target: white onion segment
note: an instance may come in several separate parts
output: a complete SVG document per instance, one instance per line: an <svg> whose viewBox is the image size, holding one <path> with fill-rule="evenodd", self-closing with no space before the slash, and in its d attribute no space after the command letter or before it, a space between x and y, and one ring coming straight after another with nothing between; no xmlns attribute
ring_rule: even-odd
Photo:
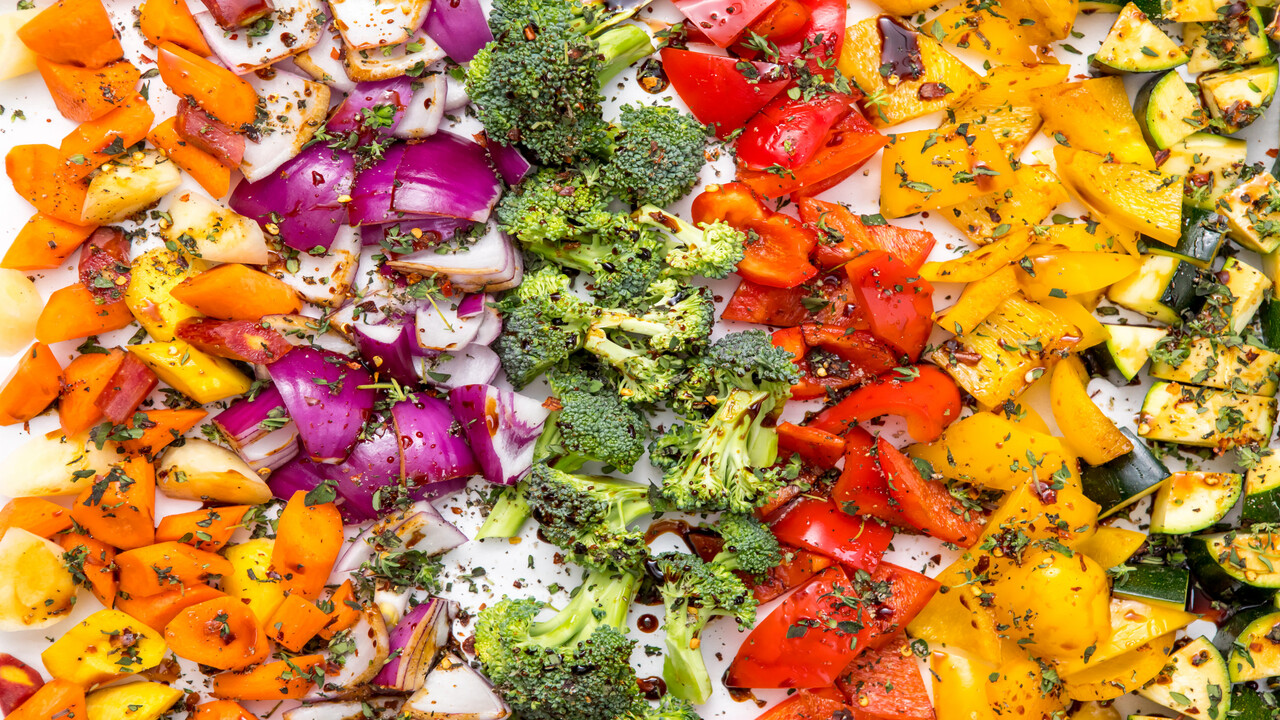
<svg viewBox="0 0 1280 720"><path fill-rule="evenodd" d="M293 56L295 65L310 75L313 79L341 92L348 93L354 90L356 83L348 76L343 59L344 52L342 40L336 28L331 23L321 30L315 44Z"/></svg>
<svg viewBox="0 0 1280 720"><path fill-rule="evenodd" d="M330 93L329 87L296 74L268 68L260 73L251 73L244 76L266 106L266 119L257 138L250 138L245 145L245 151L240 168L246 180L252 182L262 179L299 153L325 121L329 109Z"/></svg>
<svg viewBox="0 0 1280 720"><path fill-rule="evenodd" d="M264 19L273 23L263 34L251 35L248 28L223 29L209 12L198 13L194 17L206 41L219 59L233 72L242 75L267 66L312 47L320 39L321 27L318 18L323 18L323 13L315 0L292 0L287 7L279 7Z"/></svg>
<svg viewBox="0 0 1280 720"><path fill-rule="evenodd" d="M345 56L345 63L349 77L358 82L393 79L414 72L420 74L419 69L424 69L447 56L442 48L422 30L417 30L407 40L398 44L366 49L355 49L348 45Z"/></svg>
<svg viewBox="0 0 1280 720"><path fill-rule="evenodd" d="M323 702L299 706L283 713L284 720L391 720L398 715L403 704L403 698L396 696L376 696L357 701Z"/></svg>
<svg viewBox="0 0 1280 720"><path fill-rule="evenodd" d="M288 263L282 260L266 265L264 271L280 279L295 290L308 302L327 307L338 307L345 303L351 293L359 268L361 245L359 229L344 226L339 229L331 246L325 256L315 256L301 252L297 258L297 270L290 272Z"/></svg>
<svg viewBox="0 0 1280 720"><path fill-rule="evenodd" d="M421 86L412 95L401 120L393 132L394 137L406 139L421 139L434 134L439 128L445 114L447 86L444 73L436 73L420 79Z"/></svg>
<svg viewBox="0 0 1280 720"><path fill-rule="evenodd" d="M406 702L403 709L414 720L504 720L512 714L510 708L484 677L454 653L447 653L437 664L426 677L423 685Z"/></svg>
<svg viewBox="0 0 1280 720"><path fill-rule="evenodd" d="M430 7L430 0L329 0L335 24L348 47L360 50L398 44L407 40L413 32L421 26Z"/></svg>

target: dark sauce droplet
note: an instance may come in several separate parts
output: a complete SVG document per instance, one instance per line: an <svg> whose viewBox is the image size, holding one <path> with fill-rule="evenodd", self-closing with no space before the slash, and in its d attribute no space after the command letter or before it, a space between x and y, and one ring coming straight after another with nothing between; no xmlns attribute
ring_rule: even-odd
<svg viewBox="0 0 1280 720"><path fill-rule="evenodd" d="M659 622L657 617L652 614L644 614L638 618L637 625L638 629L645 633L653 633L659 626Z"/></svg>
<svg viewBox="0 0 1280 720"><path fill-rule="evenodd" d="M636 79L642 90L650 94L656 94L665 91L669 86L669 81L661 62L655 58L649 58L641 64L636 73Z"/></svg>
<svg viewBox="0 0 1280 720"><path fill-rule="evenodd" d="M749 701L754 703L758 707L763 707L767 704L766 701L757 698L750 689L742 688L727 688L730 696L735 702L744 702Z"/></svg>
<svg viewBox="0 0 1280 720"><path fill-rule="evenodd" d="M898 82L908 80L917 80L923 77L925 69L919 45L917 32L903 25L895 18L888 16L880 16L877 21L877 26L881 39L881 74L887 78L891 84L897 84L892 78L896 77Z"/></svg>
<svg viewBox="0 0 1280 720"><path fill-rule="evenodd" d="M637 684L644 697L649 700L659 700L666 694L667 690L666 684L661 677L652 676L637 679Z"/></svg>

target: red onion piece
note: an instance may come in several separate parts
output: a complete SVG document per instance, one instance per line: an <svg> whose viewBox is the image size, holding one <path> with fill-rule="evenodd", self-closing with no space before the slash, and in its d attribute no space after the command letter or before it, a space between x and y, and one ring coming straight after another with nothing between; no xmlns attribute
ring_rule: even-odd
<svg viewBox="0 0 1280 720"><path fill-rule="evenodd" d="M471 298L485 296L476 295L464 298L456 308L448 300L441 298L431 302L424 302L419 306L415 320L415 324L418 344L425 350L447 352L460 349L472 343L477 334L484 319L484 315L474 308L468 318L461 315L463 303L477 304Z"/></svg>
<svg viewBox="0 0 1280 720"><path fill-rule="evenodd" d="M486 137L483 141L490 158L502 179L510 187L514 187L530 174L532 166L514 145L505 146L491 140Z"/></svg>
<svg viewBox="0 0 1280 720"><path fill-rule="evenodd" d="M374 685L409 692L419 689L448 641L453 621L457 613L457 605L452 601L433 597L408 611L400 620L390 634L391 657L372 681Z"/></svg>
<svg viewBox="0 0 1280 720"><path fill-rule="evenodd" d="M533 461L534 444L540 434L549 412L538 400L489 385L474 384L454 388L449 392L450 406L464 430L485 478L493 484L512 485L529 470Z"/></svg>
<svg viewBox="0 0 1280 720"><path fill-rule="evenodd" d="M200 0L223 29L228 31L249 25L271 13L274 8L270 0Z"/></svg>
<svg viewBox="0 0 1280 720"><path fill-rule="evenodd" d="M465 543L468 539L466 535L446 519L430 502L420 501L412 506L413 513L394 530L399 540L401 549L419 552L427 556L433 556L445 553Z"/></svg>
<svg viewBox="0 0 1280 720"><path fill-rule="evenodd" d="M363 425L371 413L376 396L374 390L360 387L373 384L373 378L360 364L336 353L299 347L268 367L268 371L291 417L297 425L303 447L315 461L329 463L341 462L351 453Z"/></svg>
<svg viewBox="0 0 1280 720"><path fill-rule="evenodd" d="M389 636L381 611L374 605L364 607L360 618L350 629L351 648L337 652L326 650L325 675L323 682L315 685L304 699L326 699L347 697L359 693L359 688L372 680L388 659L390 651Z"/></svg>
<svg viewBox="0 0 1280 720"><path fill-rule="evenodd" d="M293 460L299 454L298 432L295 424L290 420L286 425L275 430L258 439L239 448L238 453L252 469L259 472L266 471L271 472Z"/></svg>
<svg viewBox="0 0 1280 720"><path fill-rule="evenodd" d="M121 364L95 402L105 417L113 423L120 424L130 420L140 405L159 383L159 377L132 353L126 353Z"/></svg>
<svg viewBox="0 0 1280 720"><path fill-rule="evenodd" d="M374 246L382 244L385 239L388 247L398 247L404 244L406 235L411 237L413 248L415 252L433 247L454 237L457 232L464 231L474 225L472 221L459 218L437 216L433 217L407 218L394 222L379 224L366 224L361 227L362 244L366 246Z"/></svg>
<svg viewBox="0 0 1280 720"><path fill-rule="evenodd" d="M501 184L488 164L487 155L479 144L452 134L440 132L407 147L395 175L396 184L392 194L392 209L400 213L450 216L485 222L501 194Z"/></svg>
<svg viewBox="0 0 1280 720"><path fill-rule="evenodd" d="M411 79L406 75L388 80L360 83L335 110L328 121L327 128L330 133L344 135L351 132L357 132L363 145L379 137L392 134L404 116L413 93ZM391 107L390 117L372 123L366 116L366 111L384 113L379 107Z"/></svg>
<svg viewBox="0 0 1280 720"><path fill-rule="evenodd" d="M395 174L407 147L403 144L395 144L385 150L382 157L363 169L356 178L351 189L351 201L348 205L349 221L353 226L376 225L396 222L403 218L391 210L391 199L395 181Z"/></svg>
<svg viewBox="0 0 1280 720"><path fill-rule="evenodd" d="M495 228L491 228L486 234L469 244L449 243L389 260L386 264L399 272L447 276L455 288L463 292L495 291L512 287L519 283L523 268L520 253L506 236Z"/></svg>
<svg viewBox="0 0 1280 720"><path fill-rule="evenodd" d="M422 78L417 82L421 85L413 92L403 117L393 133L395 137L406 139L422 139L437 132L444 116L446 103L447 83L442 73Z"/></svg>
<svg viewBox="0 0 1280 720"><path fill-rule="evenodd" d="M212 419L213 424L218 428L235 450L268 434L272 429L272 422L264 426L262 422L274 418L287 418L284 402L279 392L274 385L265 388L255 397L251 399L247 396L238 397L224 410Z"/></svg>
<svg viewBox="0 0 1280 720"><path fill-rule="evenodd" d="M176 131L187 141L197 148L214 157L231 169L238 169L244 155L246 138L229 126L210 116L197 106L181 98L178 103L176 118Z"/></svg>
<svg viewBox="0 0 1280 720"><path fill-rule="evenodd" d="M268 232L272 231L270 224L288 246L307 253L316 247L330 248L341 225L346 224L347 208L339 199L348 193L355 166L353 156L346 151L332 150L322 144L315 144L304 150L265 178L255 183L241 182L233 192L228 205L238 213L253 218Z"/></svg>
<svg viewBox="0 0 1280 720"><path fill-rule="evenodd" d="M426 676L421 687L408 698L403 709L410 717L457 720L504 720L511 716L511 709L487 679L460 657L453 653L447 653Z"/></svg>
<svg viewBox="0 0 1280 720"><path fill-rule="evenodd" d="M337 495L344 500L341 509L345 517L360 521L373 519L379 516L380 509L390 505L391 497L384 497L379 502L379 491L386 487L398 485L403 465L401 443L398 439L393 424L381 415L378 420L370 423L365 437L356 444L345 461L333 467L329 474L337 484Z"/></svg>
<svg viewBox="0 0 1280 720"><path fill-rule="evenodd" d="M453 388L465 385L490 383L496 377L501 366L499 358L488 346L473 343L460 351L440 354L424 366L423 382L443 388Z"/></svg>
<svg viewBox="0 0 1280 720"><path fill-rule="evenodd" d="M395 325L374 325L358 322L351 325L352 335L362 356L376 375L393 378L400 383L411 386L416 385L418 381L415 359L420 351L412 322Z"/></svg>
<svg viewBox="0 0 1280 720"><path fill-rule="evenodd" d="M480 326L474 339L472 344L488 346L492 344L501 333L503 325L501 316L495 308L486 305L484 312L484 317L481 322Z"/></svg>
<svg viewBox="0 0 1280 720"><path fill-rule="evenodd" d="M479 0L438 0L432 3L422 27L427 34L436 41L452 60L460 64L469 62L493 37Z"/></svg>
<svg viewBox="0 0 1280 720"><path fill-rule="evenodd" d="M421 486L429 486L439 482L469 477L478 473L480 469L449 406L445 401L420 394L416 394L392 406L391 413L400 442L405 476L411 483Z"/></svg>

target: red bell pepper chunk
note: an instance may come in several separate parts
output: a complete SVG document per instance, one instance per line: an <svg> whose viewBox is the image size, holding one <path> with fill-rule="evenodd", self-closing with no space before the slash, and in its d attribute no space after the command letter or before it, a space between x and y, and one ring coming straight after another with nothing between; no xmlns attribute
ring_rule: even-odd
<svg viewBox="0 0 1280 720"><path fill-rule="evenodd" d="M878 440L876 450L881 468L888 482L890 494L911 526L930 536L965 547L972 546L980 537L985 524L983 516L975 509L967 508L951 494L943 483L922 477L914 462L891 445L883 437Z"/></svg>
<svg viewBox="0 0 1280 720"><path fill-rule="evenodd" d="M958 418L961 410L961 399L959 391L954 382L946 373L933 366L921 365L913 369L882 376L872 383L855 390L838 403L822 411L808 424L833 433L842 434L858 423L885 415L895 415L903 417L913 438L920 442L928 442L938 439L945 427Z"/></svg>
<svg viewBox="0 0 1280 720"><path fill-rule="evenodd" d="M726 48L732 45L745 30L760 17L771 10L778 0L676 0L675 6L706 38L721 48Z"/></svg>
<svg viewBox="0 0 1280 720"><path fill-rule="evenodd" d="M849 515L874 517L891 525L901 527L912 527L903 514L901 509L890 494L889 485L882 472L876 454L876 440L863 428L853 427L845 435L844 467L839 478L832 488L831 498L836 505Z"/></svg>
<svg viewBox="0 0 1280 720"><path fill-rule="evenodd" d="M798 0L788 3L779 3L772 12L764 16L752 27L752 31L769 39L777 47L779 63L788 64L798 58L805 58L811 71L830 80L834 77L834 68L844 40L846 24L847 4L844 0ZM734 49L744 57L754 57L759 51L740 45Z"/></svg>
<svg viewBox="0 0 1280 720"><path fill-rule="evenodd" d="M841 390L859 383L861 379L848 374L840 375L834 370L845 370L844 366L829 365L832 372L827 372L820 376L816 375L807 358L808 348L804 341L802 328L784 328L774 332L772 336L773 344L792 353L794 360L801 374L801 379L791 387L791 398L798 400L818 399L827 397L829 391Z"/></svg>
<svg viewBox="0 0 1280 720"><path fill-rule="evenodd" d="M816 276L817 270L809 261L809 254L817 241L816 234L794 218L767 209L748 187L740 183L710 186L694 200L691 211L695 224L724 222L749 235L743 258L738 265L738 273L743 277L759 284L780 288L793 288Z"/></svg>
<svg viewBox="0 0 1280 720"><path fill-rule="evenodd" d="M744 578L758 603L765 603L777 598L833 564L833 560L823 555L800 549L782 546L783 561L772 569L760 579L747 574Z"/></svg>
<svg viewBox="0 0 1280 720"><path fill-rule="evenodd" d="M878 633L868 641L869 648L879 648L890 644L923 609L940 588L940 582L922 574L883 560L872 575L873 582L888 583L892 589L876 616Z"/></svg>
<svg viewBox="0 0 1280 720"><path fill-rule="evenodd" d="M824 469L829 469L835 466L844 453L844 440L840 436L818 429L782 421L777 427L779 449L794 452L807 462Z"/></svg>
<svg viewBox="0 0 1280 720"><path fill-rule="evenodd" d="M871 332L877 337L914 361L919 357L932 331L933 287L897 258L883 251L873 251L860 255L845 266L856 302L868 318Z"/></svg>
<svg viewBox="0 0 1280 720"><path fill-rule="evenodd" d="M902 360L891 347L880 341L870 331L836 327L814 323L805 323L801 328L806 345L811 348L821 348L850 364L849 375L858 377L860 382L869 381L901 364Z"/></svg>
<svg viewBox="0 0 1280 720"><path fill-rule="evenodd" d="M733 57L668 47L660 51L664 70L672 86L698 121L713 128L719 138L723 139L744 126L748 120L790 84L790 80L778 65L762 62L749 62Z"/></svg>
<svg viewBox="0 0 1280 720"><path fill-rule="evenodd" d="M104 304L114 303L123 299L131 277L130 256L130 239L117 227L102 227L95 230L81 250L78 266L79 280L97 300Z"/></svg>
<svg viewBox="0 0 1280 720"><path fill-rule="evenodd" d="M868 251L879 249L895 255L914 271L918 270L927 259L936 242L934 236L927 231L896 227L879 221L868 223L843 205L807 197L798 199L797 204L801 219L820 234L812 259L821 270L830 271L841 267Z"/></svg>
<svg viewBox="0 0 1280 720"><path fill-rule="evenodd" d="M810 316L802 301L810 295L807 288L800 286L789 288L774 288L743 279L731 298L722 314L722 319L783 327L793 327L799 325Z"/></svg>
<svg viewBox="0 0 1280 720"><path fill-rule="evenodd" d="M845 717L853 718L858 717L854 710L841 699L833 697L824 688L815 691L803 690L788 697L780 703L759 716L757 720L829 720Z"/></svg>
<svg viewBox="0 0 1280 720"><path fill-rule="evenodd" d="M836 682L850 706L858 708L859 717L879 718L885 720L933 720L935 714L916 658L905 635L895 635L884 647L870 650L857 659Z"/></svg>
<svg viewBox="0 0 1280 720"><path fill-rule="evenodd" d="M852 110L855 101L852 96L833 93L806 100L792 98L786 95L775 98L750 120L737 142L736 150L739 167L760 171L772 168L795 169L811 161L820 149L834 125Z"/></svg>
<svg viewBox="0 0 1280 720"><path fill-rule="evenodd" d="M871 125L856 109L850 109L826 134L811 157L805 164L780 172L776 170L756 169L739 162L737 169L737 180L750 186L760 195L770 198L783 197L793 193L812 195L830 188L849 176L887 144L888 138Z"/></svg>
<svg viewBox="0 0 1280 720"><path fill-rule="evenodd" d="M905 228L884 224L873 224L866 227L876 248L889 252L908 266L913 272L918 271L927 259L936 242L933 234L925 230Z"/></svg>
<svg viewBox="0 0 1280 720"><path fill-rule="evenodd" d="M829 500L801 496L771 520L770 527L780 542L826 555L851 568L872 571L876 568L894 533L878 522L848 515Z"/></svg>
<svg viewBox="0 0 1280 720"><path fill-rule="evenodd" d="M869 586L869 576L853 580L841 565L835 565L824 570L795 591L777 608L760 622L741 645L725 676L725 684L731 687L762 688L829 688L843 670L864 650L867 638L875 633L874 617L877 605L856 601Z"/></svg>

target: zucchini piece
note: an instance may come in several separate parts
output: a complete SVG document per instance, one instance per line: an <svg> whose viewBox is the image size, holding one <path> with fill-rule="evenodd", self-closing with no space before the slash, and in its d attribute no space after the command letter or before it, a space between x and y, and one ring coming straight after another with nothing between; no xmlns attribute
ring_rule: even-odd
<svg viewBox="0 0 1280 720"><path fill-rule="evenodd" d="M1234 508L1242 493L1243 476L1232 473L1175 472L1160 488L1155 497L1151 512L1150 533L1183 534L1205 530L1221 520Z"/></svg>
<svg viewBox="0 0 1280 720"><path fill-rule="evenodd" d="M1218 275L1220 282L1227 287L1234 299L1229 307L1230 329L1233 334L1241 334L1250 322L1266 296L1266 291L1272 287L1272 281L1257 269L1234 258L1227 259Z"/></svg>
<svg viewBox="0 0 1280 720"><path fill-rule="evenodd" d="M1106 517L1157 491L1171 474L1166 466L1128 428L1121 428L1121 432L1133 444L1133 451L1099 466L1086 466L1082 472L1082 492L1091 500L1100 506L1099 518Z"/></svg>
<svg viewBox="0 0 1280 720"><path fill-rule="evenodd" d="M1280 83L1280 70L1274 62L1235 70L1224 70L1200 75L1197 80L1216 129L1228 134L1234 133L1249 125L1259 118L1270 104Z"/></svg>
<svg viewBox="0 0 1280 720"><path fill-rule="evenodd" d="M1118 597L1135 599L1147 603L1182 610L1186 608L1190 595L1190 571L1185 568L1142 563L1124 567L1124 571L1117 575L1113 588L1113 594Z"/></svg>
<svg viewBox="0 0 1280 720"><path fill-rule="evenodd" d="M1170 71L1149 80L1140 88L1134 104L1134 112L1144 136L1151 145L1160 150L1169 148L1194 133L1207 127L1210 117L1198 98L1176 71Z"/></svg>
<svg viewBox="0 0 1280 720"><path fill-rule="evenodd" d="M1232 682L1229 678L1227 664L1216 647L1206 637L1199 637L1169 655L1167 666L1154 681L1138 691L1139 696L1183 714L1209 720L1223 720L1229 711L1231 698L1229 692Z"/></svg>
<svg viewBox="0 0 1280 720"><path fill-rule="evenodd" d="M1223 533L1185 537L1182 543L1188 565L1201 587L1212 596L1225 602L1248 604L1269 601L1280 586L1280 534L1232 531Z"/></svg>
<svg viewBox="0 0 1280 720"><path fill-rule="evenodd" d="M1280 707L1280 702L1271 691L1262 690L1256 687L1251 682L1233 685L1231 705L1233 720L1274 720L1277 708Z"/></svg>
<svg viewBox="0 0 1280 720"><path fill-rule="evenodd" d="M1268 346L1274 348L1280 348L1280 300L1270 296L1259 309L1258 315L1260 322L1263 339Z"/></svg>
<svg viewBox="0 0 1280 720"><path fill-rule="evenodd" d="M1151 351L1168 333L1168 329L1145 326L1122 325L1104 325L1109 337L1105 344L1106 356L1110 366L1115 368L1127 381L1132 381L1147 362Z"/></svg>
<svg viewBox="0 0 1280 720"><path fill-rule="evenodd" d="M1229 6L1235 13L1215 22L1186 24L1182 30L1182 40L1192 48L1187 70L1194 74L1216 70L1229 66L1238 67L1264 61L1272 55L1272 48L1265 33L1266 23L1258 7L1241 3Z"/></svg>
<svg viewBox="0 0 1280 720"><path fill-rule="evenodd" d="M1264 681L1280 673L1280 613L1271 612L1259 615L1245 626L1231 644L1227 660L1227 669L1232 682Z"/></svg>
<svg viewBox="0 0 1280 720"><path fill-rule="evenodd" d="M1280 206L1280 185L1271 173L1264 172L1239 185L1224 195L1218 204L1229 226L1230 237L1243 246L1262 254L1268 254L1280 249Z"/></svg>
<svg viewBox="0 0 1280 720"><path fill-rule="evenodd" d="M1180 313L1191 305L1195 297L1195 267L1170 256L1147 255L1136 273L1112 285L1107 291L1107 296L1113 303L1168 324L1177 324L1180 320Z"/></svg>
<svg viewBox="0 0 1280 720"><path fill-rule="evenodd" d="M1247 164L1247 143L1244 139L1226 137L1197 131L1158 156L1160 170L1164 172L1184 176L1184 203L1196 207L1216 211L1216 200L1231 188Z"/></svg>
<svg viewBox="0 0 1280 720"><path fill-rule="evenodd" d="M1254 442L1265 445L1273 433L1276 410L1276 399L1261 396L1238 394L1215 389L1165 382L1153 383L1144 400L1138 421L1138 435L1146 439L1222 449Z"/></svg>
<svg viewBox="0 0 1280 720"><path fill-rule="evenodd" d="M1105 73L1135 73L1168 70L1187 63L1190 57L1184 49L1161 30L1134 3L1128 3L1122 9L1092 61L1094 67Z"/></svg>
<svg viewBox="0 0 1280 720"><path fill-rule="evenodd" d="M1185 355L1176 365L1160 360L1153 360L1149 374L1158 379L1230 390L1254 395L1273 396L1277 393L1276 371L1280 364L1280 354L1251 345L1224 346L1209 337L1172 339L1156 353L1158 357L1167 357L1172 354Z"/></svg>
<svg viewBox="0 0 1280 720"><path fill-rule="evenodd" d="M1245 526L1262 523L1280 523L1280 454L1268 450L1247 470L1245 478L1245 495L1241 515L1241 524Z"/></svg>
<svg viewBox="0 0 1280 720"><path fill-rule="evenodd" d="M1211 266L1230 228L1227 219L1217 213L1190 205L1184 205L1182 220L1182 234L1177 245L1172 247L1148 238L1148 253L1171 256L1205 269Z"/></svg>
<svg viewBox="0 0 1280 720"><path fill-rule="evenodd" d="M1229 6L1232 0L1161 0L1161 10L1159 15L1149 13L1154 17L1175 22L1189 23L1194 22L1212 22L1221 19L1223 9Z"/></svg>

